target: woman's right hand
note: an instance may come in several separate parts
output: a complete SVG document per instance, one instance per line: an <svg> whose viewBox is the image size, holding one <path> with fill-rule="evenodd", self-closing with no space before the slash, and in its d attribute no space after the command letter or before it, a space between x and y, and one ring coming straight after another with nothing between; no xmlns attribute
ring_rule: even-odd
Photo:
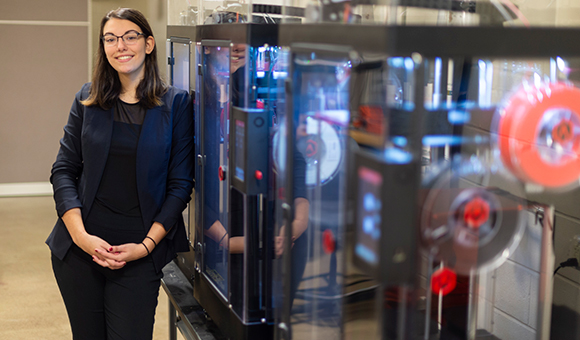
<svg viewBox="0 0 580 340"><path fill-rule="evenodd" d="M83 233L85 234L79 236L75 242L81 249L87 253L92 256L93 260L98 264L104 267L112 269L120 269L126 265L126 261L116 261L116 260L104 257L103 254L107 254L113 249L110 244L99 237L87 233Z"/></svg>
<svg viewBox="0 0 580 340"><path fill-rule="evenodd" d="M108 252L111 247L112 246L102 239L96 236L86 233L82 234L84 235L79 235L75 241L76 244L84 251L90 255L98 255L98 251Z"/></svg>
<svg viewBox="0 0 580 340"><path fill-rule="evenodd" d="M74 243L84 251L93 257L93 260L101 260L101 262L95 261L102 266L113 269L118 269L123 267L127 263L103 258L102 254L106 253L112 250L112 246L99 237L87 233L85 229L80 208L74 208L65 212L62 219Z"/></svg>

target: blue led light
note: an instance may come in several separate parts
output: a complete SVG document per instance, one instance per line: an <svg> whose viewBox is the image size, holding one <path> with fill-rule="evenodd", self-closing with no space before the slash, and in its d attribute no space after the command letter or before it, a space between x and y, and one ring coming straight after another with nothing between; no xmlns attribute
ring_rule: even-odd
<svg viewBox="0 0 580 340"><path fill-rule="evenodd" d="M448 120L450 124L454 125L458 125L465 124L469 122L471 118L471 116L470 112L466 111L456 110L452 110L448 112Z"/></svg>
<svg viewBox="0 0 580 340"><path fill-rule="evenodd" d="M370 216L366 216L363 220L363 231L367 234L372 235L373 232L375 228L375 224L374 219Z"/></svg>
<svg viewBox="0 0 580 340"><path fill-rule="evenodd" d="M377 255L372 251L365 246L361 244L357 244L355 251L357 255L367 262L372 263L377 263Z"/></svg>
<svg viewBox="0 0 580 340"><path fill-rule="evenodd" d="M363 200L365 210L370 212L371 211L375 211L377 208L377 201L373 194L371 193L366 193Z"/></svg>
<svg viewBox="0 0 580 340"><path fill-rule="evenodd" d="M396 68L402 68L404 65L404 58L400 57L392 57L394 58L389 58L388 61L390 65Z"/></svg>
<svg viewBox="0 0 580 340"><path fill-rule="evenodd" d="M464 110L469 110L473 109L477 107L477 103L474 101L464 101L457 104L457 108L466 109Z"/></svg>
<svg viewBox="0 0 580 340"><path fill-rule="evenodd" d="M409 163L412 159L412 155L408 152L395 148L387 148L384 153L385 159L388 162L395 164L405 164Z"/></svg>
<svg viewBox="0 0 580 340"><path fill-rule="evenodd" d="M403 104L403 110L408 111L413 111L415 108L415 106L413 102L405 101Z"/></svg>
<svg viewBox="0 0 580 340"><path fill-rule="evenodd" d="M392 140L393 144L400 147L404 147L406 146L408 142L406 137L400 136L396 136L392 138Z"/></svg>
<svg viewBox="0 0 580 340"><path fill-rule="evenodd" d="M428 136L424 136L422 141L425 146L437 146L454 145L458 145L464 142L465 140L466 139L460 136L442 135L430 135Z"/></svg>
<svg viewBox="0 0 580 340"><path fill-rule="evenodd" d="M415 63L414 62L412 58L407 57L404 62L405 66L405 67L408 71L412 71L414 68Z"/></svg>

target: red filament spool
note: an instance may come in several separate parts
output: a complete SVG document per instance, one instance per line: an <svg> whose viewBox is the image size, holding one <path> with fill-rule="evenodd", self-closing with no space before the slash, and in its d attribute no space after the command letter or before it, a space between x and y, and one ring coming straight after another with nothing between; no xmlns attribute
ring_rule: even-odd
<svg viewBox="0 0 580 340"><path fill-rule="evenodd" d="M561 83L544 84L541 88L526 89L522 88L510 99L499 122L498 129L499 140L498 144L503 162L520 180L537 184L554 189L568 186L580 178L580 100L580 89ZM555 118L553 122L548 122L547 117L555 111L564 112L561 118ZM542 134L547 127L547 137ZM552 155L555 160L548 160Z"/></svg>

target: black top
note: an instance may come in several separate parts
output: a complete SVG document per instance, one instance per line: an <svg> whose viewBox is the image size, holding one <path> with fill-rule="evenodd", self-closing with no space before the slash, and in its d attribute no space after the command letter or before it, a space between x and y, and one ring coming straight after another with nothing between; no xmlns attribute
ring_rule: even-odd
<svg viewBox="0 0 580 340"><path fill-rule="evenodd" d="M136 157L141 127L147 110L138 104L129 104L118 100L114 107L114 122L110 149L105 167L95 199L93 208L85 224L91 232L114 245L130 242L141 242L146 233L141 217L137 188L136 175Z"/></svg>

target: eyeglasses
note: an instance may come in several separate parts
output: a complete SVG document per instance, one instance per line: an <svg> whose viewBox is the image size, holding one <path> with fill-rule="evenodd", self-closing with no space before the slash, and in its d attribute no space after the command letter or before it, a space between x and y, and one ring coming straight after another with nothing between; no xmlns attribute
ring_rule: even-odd
<svg viewBox="0 0 580 340"><path fill-rule="evenodd" d="M100 38L103 40L105 46L116 46L118 42L118 39L121 38L126 45L132 45L136 44L139 38L139 36L145 36L145 34L133 31L130 31L121 36L117 36L111 33L108 33Z"/></svg>

